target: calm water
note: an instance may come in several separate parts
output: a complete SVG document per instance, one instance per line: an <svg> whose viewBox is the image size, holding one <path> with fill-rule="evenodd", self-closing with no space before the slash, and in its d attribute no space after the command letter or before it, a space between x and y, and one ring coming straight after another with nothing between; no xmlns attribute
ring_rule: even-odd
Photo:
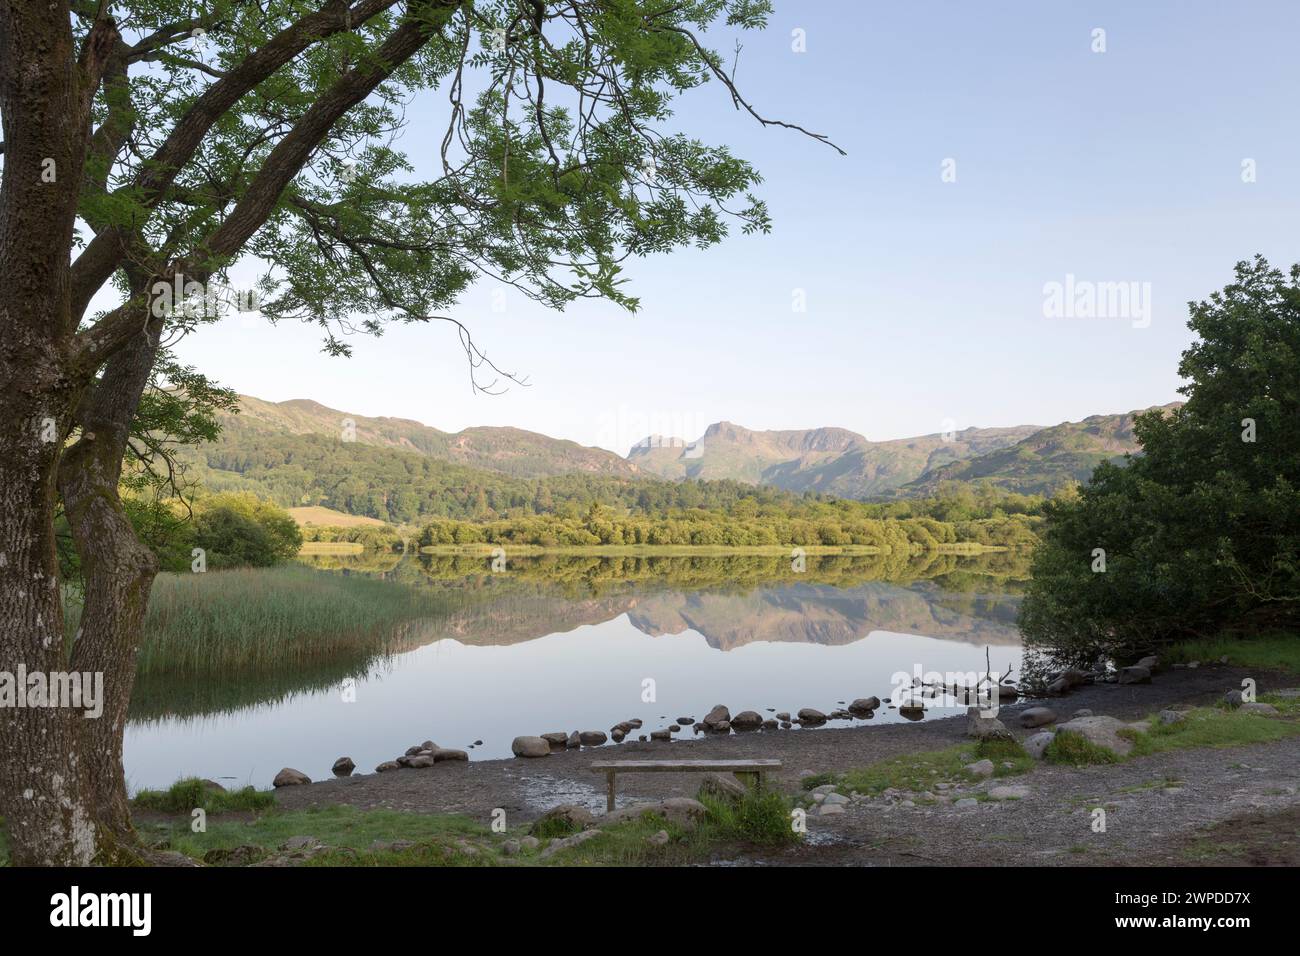
<svg viewBox="0 0 1300 956"><path fill-rule="evenodd" d="M888 697L896 671L983 672L987 647L995 671L1019 670L1021 650L1014 620L1023 570L1010 555L975 558L931 557L892 565L880 558L809 558L806 570L794 573L787 559L727 558L622 559L554 558L513 561L503 573L489 573L487 560L462 558L404 559L319 573L380 575L395 588L433 588L448 595L448 612L408 624L370 661L312 674L278 674L200 681L151 681L140 688L126 735L125 767L132 787L162 787L187 774L264 788L284 765L323 780L338 756L351 756L362 773L424 739L469 751L471 759L506 757L515 735L593 729L607 731L615 722L639 716L646 734L681 717L701 718L714 703L769 714L812 706L827 713L858 696ZM875 722L901 720L893 711L881 708Z"/></svg>

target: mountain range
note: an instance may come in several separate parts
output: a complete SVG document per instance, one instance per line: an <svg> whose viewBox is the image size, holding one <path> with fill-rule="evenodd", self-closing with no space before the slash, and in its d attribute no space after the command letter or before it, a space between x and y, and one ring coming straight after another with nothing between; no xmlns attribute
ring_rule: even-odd
<svg viewBox="0 0 1300 956"><path fill-rule="evenodd" d="M387 451L397 467L409 456L522 479L578 474L616 478L727 479L799 492L809 491L846 498L873 499L931 495L942 482L987 482L1006 490L1024 493L1050 493L1069 482L1086 480L1097 463L1139 450L1132 431L1135 412L1097 416L1047 427L1029 425L965 430L878 442L843 428L826 427L803 430L755 431L727 421L712 424L696 441L654 435L636 444L626 456L512 427L472 427L452 434L409 419L356 415L301 398L277 403L241 395L239 414L221 414L222 437L205 452L206 467L220 472L249 448L273 449L291 438L350 445L370 462Z"/></svg>

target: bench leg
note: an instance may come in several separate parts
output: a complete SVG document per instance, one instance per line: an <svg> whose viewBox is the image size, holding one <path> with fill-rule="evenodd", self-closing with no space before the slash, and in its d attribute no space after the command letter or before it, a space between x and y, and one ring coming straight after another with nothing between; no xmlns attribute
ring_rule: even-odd
<svg viewBox="0 0 1300 956"><path fill-rule="evenodd" d="M615 781L616 775L614 771L608 771L606 775L607 777L607 811L612 813L615 809Z"/></svg>

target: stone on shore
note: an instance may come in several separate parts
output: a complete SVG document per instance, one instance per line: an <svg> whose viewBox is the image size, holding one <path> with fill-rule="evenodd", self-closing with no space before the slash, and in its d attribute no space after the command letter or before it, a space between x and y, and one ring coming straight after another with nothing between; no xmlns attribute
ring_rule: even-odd
<svg viewBox="0 0 1300 956"><path fill-rule="evenodd" d="M344 756L335 761L332 767L332 771L335 776L342 777L346 777L351 775L355 769L355 762L349 757Z"/></svg>
<svg viewBox="0 0 1300 956"><path fill-rule="evenodd" d="M1050 731L1043 731L1032 735L1022 742L1023 749L1034 759L1043 759L1045 750L1054 738L1054 733Z"/></svg>
<svg viewBox="0 0 1300 956"><path fill-rule="evenodd" d="M763 718L757 712L750 710L739 712L730 721L731 725L736 731L742 732L755 730L762 726Z"/></svg>
<svg viewBox="0 0 1300 956"><path fill-rule="evenodd" d="M1119 735L1118 731L1130 726L1114 717L1106 716L1092 716L1081 718L1076 718L1058 726L1058 733L1063 732L1078 733L1090 742L1119 756L1127 756L1134 746L1131 741Z"/></svg>
<svg viewBox="0 0 1300 956"><path fill-rule="evenodd" d="M801 708L797 714L797 718L801 723L810 724L820 724L827 722L827 716L822 712L813 708Z"/></svg>
<svg viewBox="0 0 1300 956"><path fill-rule="evenodd" d="M1030 795L1030 790L1027 786L1019 785L1005 785L991 788L988 792L989 799L997 801L1023 799Z"/></svg>
<svg viewBox="0 0 1300 956"><path fill-rule="evenodd" d="M881 706L881 702L879 698L875 696L864 698L859 698L852 701L848 706L849 712L855 715L869 714L877 709Z"/></svg>
<svg viewBox="0 0 1300 956"><path fill-rule="evenodd" d="M1272 705L1266 703L1252 702L1242 703L1240 709L1241 712L1255 714L1268 717L1275 717L1279 716L1278 710Z"/></svg>
<svg viewBox="0 0 1300 956"><path fill-rule="evenodd" d="M537 758L549 756L551 752L551 748L549 742L541 737L535 736L518 736L512 741L511 750L516 757Z"/></svg>
<svg viewBox="0 0 1300 956"><path fill-rule="evenodd" d="M575 829L585 829L595 825L597 821L595 815L585 808L575 804L561 804L545 812L530 828L534 831L547 822L558 820Z"/></svg>
<svg viewBox="0 0 1300 956"><path fill-rule="evenodd" d="M702 720L705 727L710 729L721 723L727 723L729 730L731 718L729 709L724 705L715 705Z"/></svg>
<svg viewBox="0 0 1300 956"><path fill-rule="evenodd" d="M604 732L595 730L588 730L579 733L579 740L583 746L593 747L602 745L606 743L608 738Z"/></svg>
<svg viewBox="0 0 1300 956"><path fill-rule="evenodd" d="M981 708L972 705L967 712L966 736L981 740L993 739L1008 740L1012 739L1011 733L997 717L985 717L981 715Z"/></svg>
<svg viewBox="0 0 1300 956"><path fill-rule="evenodd" d="M546 740L551 747L559 749L565 747L568 737L567 733L561 732L548 732L540 735L543 740Z"/></svg>
<svg viewBox="0 0 1300 956"><path fill-rule="evenodd" d="M468 755L466 751L458 749L448 748L437 748L433 753L433 760L438 763L453 761L468 761Z"/></svg>
<svg viewBox="0 0 1300 956"><path fill-rule="evenodd" d="M310 784L311 780L307 775L295 769L286 767L277 773L273 781L273 787L278 788L289 786Z"/></svg>
<svg viewBox="0 0 1300 956"><path fill-rule="evenodd" d="M1029 729L1040 727L1057 721L1057 714L1050 708L1041 706L1028 708L1020 713L1019 722L1021 727Z"/></svg>
<svg viewBox="0 0 1300 956"><path fill-rule="evenodd" d="M376 766L376 772L381 773L387 772L400 769L402 765L392 759L388 761L385 761Z"/></svg>
<svg viewBox="0 0 1300 956"><path fill-rule="evenodd" d="M963 767L966 771L977 777L986 778L993 776L995 769L994 765L990 759L983 759Z"/></svg>
<svg viewBox="0 0 1300 956"><path fill-rule="evenodd" d="M1145 667L1134 665L1120 669L1118 677L1118 682L1123 685L1130 684L1151 683L1151 671Z"/></svg>

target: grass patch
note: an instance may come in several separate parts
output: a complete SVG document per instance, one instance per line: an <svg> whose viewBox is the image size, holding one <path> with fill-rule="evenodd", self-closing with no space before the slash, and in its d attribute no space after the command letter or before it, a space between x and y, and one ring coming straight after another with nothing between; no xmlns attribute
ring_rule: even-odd
<svg viewBox="0 0 1300 956"><path fill-rule="evenodd" d="M530 834L543 841L554 838L561 838L571 835L581 829L579 825L567 819L560 817L552 817L539 820L530 828Z"/></svg>
<svg viewBox="0 0 1300 956"><path fill-rule="evenodd" d="M836 783L839 789L875 796L890 788L912 792L932 791L936 783L965 783L982 779L965 770L966 765L987 758L994 763L994 777L1012 776L1026 772L1034 765L1033 759L1015 741L981 741L976 743L958 745L940 750L903 755L847 771L836 780L826 781ZM969 794L979 800L982 794Z"/></svg>
<svg viewBox="0 0 1300 956"><path fill-rule="evenodd" d="M447 596L368 577L339 575L294 564L270 568L221 570L198 574L160 573L153 586L137 667L139 675L172 674L227 676L232 673L253 673L290 670L342 658L363 660L385 649L386 640L398 637L400 624L450 611ZM71 605L67 616L70 635L76 631L80 607Z"/></svg>
<svg viewBox="0 0 1300 956"><path fill-rule="evenodd" d="M1058 731L1044 752L1044 760L1049 763L1073 766L1080 766L1117 763L1120 759L1118 755L1093 743L1081 734L1071 731Z"/></svg>
<svg viewBox="0 0 1300 956"><path fill-rule="evenodd" d="M1134 747L1130 757L1146 756L1171 750L1200 747L1222 748L1272 742L1300 733L1300 724L1291 718L1270 718L1238 711L1215 708L1198 708L1185 712L1185 720L1164 725L1153 719L1149 732L1133 734ZM1263 695L1259 701L1273 704L1281 713L1294 715L1298 703Z"/></svg>
<svg viewBox="0 0 1300 956"><path fill-rule="evenodd" d="M1175 644L1161 652L1161 659L1170 663L1198 661L1217 661L1226 657L1229 664L1242 667L1285 670L1300 673L1300 636L1292 634L1271 634L1253 637L1225 635L1214 638L1195 640Z"/></svg>
<svg viewBox="0 0 1300 956"><path fill-rule="evenodd" d="M166 813L188 814L198 807L209 813L237 811L264 811L275 806L274 792L268 791L258 791L250 786L234 791L218 790L199 778L186 778L176 782L168 790L141 790L132 801L137 808Z"/></svg>

